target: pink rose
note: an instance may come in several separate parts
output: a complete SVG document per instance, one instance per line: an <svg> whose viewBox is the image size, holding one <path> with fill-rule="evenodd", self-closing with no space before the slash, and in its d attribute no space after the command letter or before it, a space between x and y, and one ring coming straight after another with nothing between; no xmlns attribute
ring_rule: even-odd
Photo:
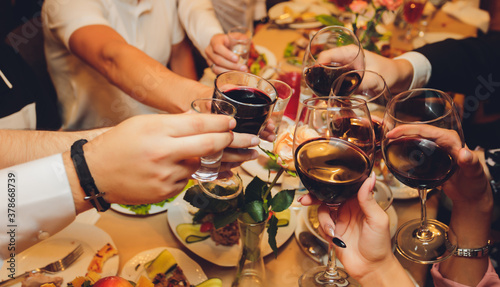
<svg viewBox="0 0 500 287"><path fill-rule="evenodd" d="M293 147L294 133L296 131L297 135L295 138L297 146L309 139L319 137L319 135L314 129L310 129L306 126L302 126L295 130L295 125L292 125L278 135L274 143L273 152L275 154L278 156L277 163L285 169L295 171Z"/></svg>
<svg viewBox="0 0 500 287"><path fill-rule="evenodd" d="M349 6L349 7L354 13L361 14L365 11L368 5L368 2L363 0L354 0Z"/></svg>
<svg viewBox="0 0 500 287"><path fill-rule="evenodd" d="M401 4L402 4L403 0L373 0L377 3L382 6L386 7L388 10L393 11L397 10Z"/></svg>

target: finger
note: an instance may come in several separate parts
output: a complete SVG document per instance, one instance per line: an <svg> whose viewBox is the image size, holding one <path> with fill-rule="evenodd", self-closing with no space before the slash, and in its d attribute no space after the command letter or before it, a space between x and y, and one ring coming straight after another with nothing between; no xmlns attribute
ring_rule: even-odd
<svg viewBox="0 0 500 287"><path fill-rule="evenodd" d="M224 162L224 160L221 164L219 172L229 171L241 165L243 163L241 162Z"/></svg>
<svg viewBox="0 0 500 287"><path fill-rule="evenodd" d="M246 148L255 147L260 144L260 140L258 136L250 134L240 133L234 133L234 137L233 141L230 145L231 148Z"/></svg>
<svg viewBox="0 0 500 287"><path fill-rule="evenodd" d="M318 219L321 227L324 233L330 237L335 237L335 225L334 220L336 219L331 216L331 214L330 209L325 205L321 205L318 209ZM330 240L332 239L330 238L326 238Z"/></svg>
<svg viewBox="0 0 500 287"><path fill-rule="evenodd" d="M386 213L383 210L374 198L373 193L373 189L375 185L376 179L375 173L373 171L371 175L368 179L367 178L361 187L358 192L358 199L359 205L361 209L365 215L368 220L372 219L373 220L377 220Z"/></svg>
<svg viewBox="0 0 500 287"><path fill-rule="evenodd" d="M462 142L457 132L453 130L445 129L429 125L417 124L404 124L406 125L401 125L388 132L386 136L391 139L398 138L404 136L416 136L421 137L435 141L439 145L446 147L453 152L458 152L458 150L462 148Z"/></svg>
<svg viewBox="0 0 500 287"><path fill-rule="evenodd" d="M460 167L465 175L469 177L476 178L483 175L484 173L483 167L479 160L478 156L474 153L470 151L466 146L459 151L458 156L457 162Z"/></svg>
<svg viewBox="0 0 500 287"><path fill-rule="evenodd" d="M165 154L170 154L170 160L181 160L193 157L197 157L208 156L220 152L229 145L233 138L232 133L218 133L202 134L171 139L165 142L164 147L171 152Z"/></svg>
<svg viewBox="0 0 500 287"><path fill-rule="evenodd" d="M240 149L226 148L223 153L222 160L224 162L237 162L241 163L246 161L253 160L257 158L259 154L256 150L252 149Z"/></svg>
<svg viewBox="0 0 500 287"><path fill-rule="evenodd" d="M298 201L304 206L315 205L319 205L322 203L317 198L312 195L312 194L309 193L299 198Z"/></svg>
<svg viewBox="0 0 500 287"><path fill-rule="evenodd" d="M206 114L200 114L178 114L174 116L172 115L158 115L162 125L164 125L164 129L166 134L172 137L181 137L209 133L218 133L227 132L236 126L236 122L233 118L224 115Z"/></svg>

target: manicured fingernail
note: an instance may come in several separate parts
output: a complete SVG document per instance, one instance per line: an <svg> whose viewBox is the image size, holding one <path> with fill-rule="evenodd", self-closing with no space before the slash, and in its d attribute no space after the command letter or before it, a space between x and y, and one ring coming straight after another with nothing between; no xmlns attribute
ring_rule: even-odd
<svg viewBox="0 0 500 287"><path fill-rule="evenodd" d="M304 197L306 195L302 195L298 197L297 201L300 203L301 203L301 201Z"/></svg>
<svg viewBox="0 0 500 287"><path fill-rule="evenodd" d="M252 146L256 146L260 144L260 139L257 137L253 137L251 140L251 144Z"/></svg>
<svg viewBox="0 0 500 287"><path fill-rule="evenodd" d="M331 237L335 238L335 233L333 227L331 225L327 224L325 227L325 233Z"/></svg>
<svg viewBox="0 0 500 287"><path fill-rule="evenodd" d="M236 126L236 120L233 118L231 118L229 122L229 127L230 129L234 129Z"/></svg>
<svg viewBox="0 0 500 287"><path fill-rule="evenodd" d="M259 154L256 150L252 150L251 156L251 160L258 158Z"/></svg>
<svg viewBox="0 0 500 287"><path fill-rule="evenodd" d="M465 157L464 159L468 162L472 161L473 156L471 152L467 149L465 149Z"/></svg>
<svg viewBox="0 0 500 287"><path fill-rule="evenodd" d="M337 246L342 248L346 248L346 244L340 239L338 237L334 237L332 240L333 243Z"/></svg>
<svg viewBox="0 0 500 287"><path fill-rule="evenodd" d="M245 72L248 70L247 66L242 65L244 66L240 66L239 70Z"/></svg>

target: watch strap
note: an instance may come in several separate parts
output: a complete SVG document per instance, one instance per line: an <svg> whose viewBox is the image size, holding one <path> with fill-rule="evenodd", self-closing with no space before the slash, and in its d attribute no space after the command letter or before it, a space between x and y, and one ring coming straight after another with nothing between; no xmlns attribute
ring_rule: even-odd
<svg viewBox="0 0 500 287"><path fill-rule="evenodd" d="M104 212L110 208L110 204L104 200L103 196L105 193L99 191L91 174L87 164L84 156L83 145L89 141L82 139L79 140L75 141L71 148L71 156L80 184L86 195L84 199L89 201L99 212Z"/></svg>

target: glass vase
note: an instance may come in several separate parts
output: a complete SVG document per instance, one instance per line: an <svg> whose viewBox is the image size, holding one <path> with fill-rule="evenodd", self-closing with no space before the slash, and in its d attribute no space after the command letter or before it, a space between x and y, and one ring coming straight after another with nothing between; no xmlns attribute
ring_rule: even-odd
<svg viewBox="0 0 500 287"><path fill-rule="evenodd" d="M261 243L263 235L266 229L267 220L263 222L256 223L254 222L250 223L249 216L241 216L238 220L242 248L239 259L237 263L237 270L235 278L232 284L232 287L241 287L248 286L254 287L265 286L265 270L263 258L261 251Z"/></svg>

